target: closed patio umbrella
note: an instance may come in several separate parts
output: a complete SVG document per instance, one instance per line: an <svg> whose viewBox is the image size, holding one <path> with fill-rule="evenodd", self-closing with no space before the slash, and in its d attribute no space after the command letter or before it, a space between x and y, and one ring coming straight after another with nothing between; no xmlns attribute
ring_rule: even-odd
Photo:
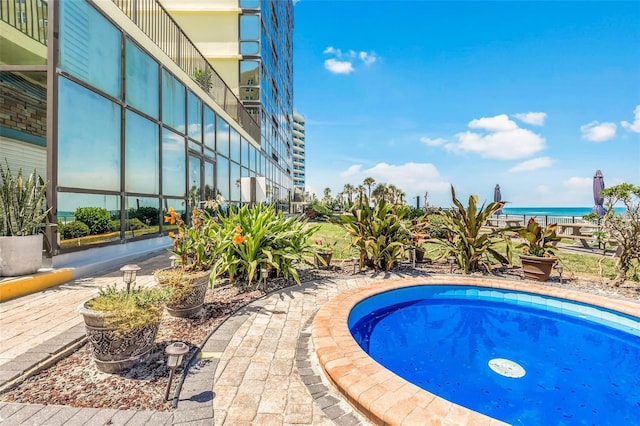
<svg viewBox="0 0 640 426"><path fill-rule="evenodd" d="M499 184L496 184L495 188L494 189L494 202L500 202L501 200L501 193ZM502 209L501 209L496 212L497 215L502 215L503 213Z"/></svg>
<svg viewBox="0 0 640 426"><path fill-rule="evenodd" d="M593 194L595 206L593 207L592 212L597 214L601 217L605 215L606 211L603 206L604 199L602 198L601 192L605 187L602 173L599 169L595 173L593 180Z"/></svg>

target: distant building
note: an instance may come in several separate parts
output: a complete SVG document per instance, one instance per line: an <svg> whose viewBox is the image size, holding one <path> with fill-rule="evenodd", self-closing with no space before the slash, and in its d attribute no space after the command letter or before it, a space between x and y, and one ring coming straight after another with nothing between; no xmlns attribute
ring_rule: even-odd
<svg viewBox="0 0 640 426"><path fill-rule="evenodd" d="M296 112L294 112L293 117L293 179L294 189L296 196L294 197L295 201L304 201L305 187L305 120L303 116Z"/></svg>
<svg viewBox="0 0 640 426"><path fill-rule="evenodd" d="M241 177L265 177L268 200L287 210L293 194L293 100L292 63L293 11L292 0L230 0L178 1L0 0L0 162L8 161L12 171L23 167L25 174L34 170L49 182L48 204L53 210L49 221L58 225L47 228L47 252L61 261L73 252L98 247L124 254L156 249L168 245L167 233L174 227L163 223L164 214L170 206L188 218L191 208L219 194L230 203L241 203ZM78 238L69 231L78 208L86 207L106 209L112 218L108 231L88 238Z"/></svg>

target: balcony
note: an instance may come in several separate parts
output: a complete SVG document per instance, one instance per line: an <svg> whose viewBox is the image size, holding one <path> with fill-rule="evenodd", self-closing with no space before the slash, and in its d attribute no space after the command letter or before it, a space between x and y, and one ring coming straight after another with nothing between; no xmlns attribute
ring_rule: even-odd
<svg viewBox="0 0 640 426"><path fill-rule="evenodd" d="M156 0L112 0L123 12L133 22L184 71L219 105L245 130L251 135L254 140L260 143L260 128L256 121L206 59L162 5Z"/></svg>
<svg viewBox="0 0 640 426"><path fill-rule="evenodd" d="M6 23L28 37L44 45L47 45L47 37L48 19L47 21L48 5L46 0L28 0L16 1L0 0L0 20Z"/></svg>

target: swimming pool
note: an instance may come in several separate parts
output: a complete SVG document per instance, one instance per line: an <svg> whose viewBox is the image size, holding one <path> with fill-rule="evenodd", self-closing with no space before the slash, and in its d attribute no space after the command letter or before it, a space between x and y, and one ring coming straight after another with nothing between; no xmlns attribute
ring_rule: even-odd
<svg viewBox="0 0 640 426"><path fill-rule="evenodd" d="M408 287L378 294L358 303L350 313L348 325L356 341L372 358L394 373L428 391L468 408L512 424L631 424L640 420L640 377L637 373L640 363L640 321L635 318L585 304L520 292L461 286L439 286Z"/></svg>
<svg viewBox="0 0 640 426"><path fill-rule="evenodd" d="M557 315L562 318L564 310L577 309L574 320L579 322L597 318L593 326L602 327L602 322L608 322L615 334L637 329L637 321L640 316L640 304L545 285L513 281L455 276L436 276L427 278L410 278L382 281L344 291L321 307L313 320L312 339L318 360L329 379L346 400L374 423L385 423L393 425L420 424L430 421L459 424L496 425L506 418L494 411L486 414L458 403L455 396L444 396L435 391L425 390L401 377L371 358L356 342L349 329L350 315L352 326L357 316L364 317L371 306L361 303L394 290L415 287L434 287L454 285L460 296L474 300L481 306L490 302L492 295L509 301L518 315L529 312L542 299L547 299L544 317ZM484 375L509 384L511 388L539 374L529 361L518 356L517 349L526 347L519 343L511 352L497 352L472 365L482 369ZM547 416L540 422L533 420L536 415L526 412L517 420L504 420L512 423L531 424L576 424L579 415L574 413L572 418L564 417L552 419ZM528 348L543 349L548 345L540 343L541 326L524 328ZM627 424L633 423L640 413L640 406L632 400L637 393L637 384L622 384L632 390L620 397L629 400L628 410L634 417ZM484 329L486 323L493 321L499 324L512 320L487 320L483 321L467 321L463 334L483 336L473 328ZM635 376L640 361L629 353L622 361ZM460 345L449 346L448 358L452 347L467 361L474 354ZM556 349L542 365L553 366L559 358L557 352L568 352L564 345L560 350ZM613 383L619 386L629 376L618 369ZM463 362L458 361L457 370L470 371ZM543 394L556 392L555 387L539 390ZM466 382L474 381L470 373L462 376ZM516 405L517 400L505 399L506 405ZM395 349L401 345L401 339L391 343ZM391 301L392 305L409 301L400 299ZM589 418L588 424L599 422L599 418ZM640 338L636 333L630 340L637 342ZM542 368L546 375L551 374L549 368ZM541 386L550 385L547 377ZM507 390L501 398L516 390ZM532 405L525 402L525 412ZM412 328L421 328L420 324L412 324ZM603 423L611 423L613 419L605 419ZM476 309L473 302L468 309ZM484 341L481 346L492 346ZM498 296L501 291L510 294ZM417 345L421 350L427 344ZM496 337L492 336L494 346Z"/></svg>

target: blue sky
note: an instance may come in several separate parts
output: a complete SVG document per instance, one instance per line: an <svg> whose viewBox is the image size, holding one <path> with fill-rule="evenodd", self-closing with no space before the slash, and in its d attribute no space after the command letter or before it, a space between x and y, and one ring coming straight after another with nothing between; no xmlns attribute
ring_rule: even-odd
<svg viewBox="0 0 640 426"><path fill-rule="evenodd" d="M415 196L427 192L430 205L451 206L450 184L465 203L470 194L478 195L481 201L492 201L494 185L500 184L503 198L513 207L548 206L593 206L592 183L595 170L602 170L606 187L625 182L640 185L640 2L571 2L452 1L298 0L295 5L294 56L294 109L306 118L306 188L320 199L326 186L336 195L346 183L358 186L366 176L404 189L409 203L415 205Z"/></svg>

